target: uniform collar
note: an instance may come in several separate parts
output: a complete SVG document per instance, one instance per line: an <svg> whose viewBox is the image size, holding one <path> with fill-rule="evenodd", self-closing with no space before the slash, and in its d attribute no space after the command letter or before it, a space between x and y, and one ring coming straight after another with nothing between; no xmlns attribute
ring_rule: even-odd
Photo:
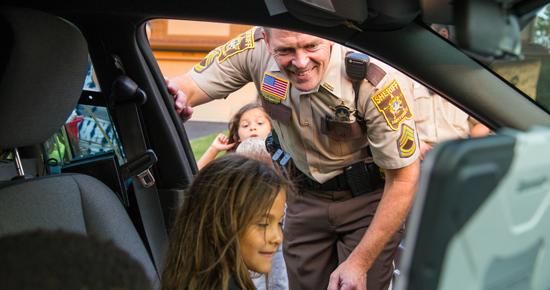
<svg viewBox="0 0 550 290"><path fill-rule="evenodd" d="M268 66L268 70L271 72L279 72L284 75L281 71L273 56L271 56ZM287 78L286 76L285 74L285 78Z"/></svg>
<svg viewBox="0 0 550 290"><path fill-rule="evenodd" d="M331 52L330 60L325 74L320 83L320 86L328 92L335 96L335 97L340 98L342 91L341 83L342 77L343 51L343 47L337 44L333 44Z"/></svg>

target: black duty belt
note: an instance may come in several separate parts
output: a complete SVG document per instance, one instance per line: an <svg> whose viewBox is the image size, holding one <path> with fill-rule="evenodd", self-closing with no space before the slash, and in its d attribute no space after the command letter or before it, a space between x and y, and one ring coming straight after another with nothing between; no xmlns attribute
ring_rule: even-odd
<svg viewBox="0 0 550 290"><path fill-rule="evenodd" d="M338 191L349 190L350 188L345 176L343 173L339 175L332 178L324 183L320 183L310 178L299 170L296 170L297 173L295 177L296 178L295 182L301 187L307 189L317 191Z"/></svg>
<svg viewBox="0 0 550 290"><path fill-rule="evenodd" d="M294 173L295 181L298 186L302 188L314 191L338 191L351 190L353 197L374 191L383 187L384 181L378 167L373 163L358 162L343 169L343 173L332 178L324 183L320 183L310 178L295 167Z"/></svg>

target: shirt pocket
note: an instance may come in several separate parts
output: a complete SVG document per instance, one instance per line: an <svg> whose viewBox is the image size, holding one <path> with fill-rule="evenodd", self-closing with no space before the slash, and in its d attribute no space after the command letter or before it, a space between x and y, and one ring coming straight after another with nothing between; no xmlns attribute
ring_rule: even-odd
<svg viewBox="0 0 550 290"><path fill-rule="evenodd" d="M367 146L368 142L366 134L360 138L342 141L335 140L324 134L320 134L324 142L323 143L327 144L326 149L330 154L339 157L345 157L355 153L362 150L363 148Z"/></svg>
<svg viewBox="0 0 550 290"><path fill-rule="evenodd" d="M414 112L414 120L417 122L421 122L429 120L432 118L434 110L433 105L433 97L428 95L429 96L421 96L415 97Z"/></svg>
<svg viewBox="0 0 550 290"><path fill-rule="evenodd" d="M451 103L447 101L445 103L445 111L447 115L447 119L451 122L453 127L465 137L469 135L469 129L470 125L468 121L469 115Z"/></svg>

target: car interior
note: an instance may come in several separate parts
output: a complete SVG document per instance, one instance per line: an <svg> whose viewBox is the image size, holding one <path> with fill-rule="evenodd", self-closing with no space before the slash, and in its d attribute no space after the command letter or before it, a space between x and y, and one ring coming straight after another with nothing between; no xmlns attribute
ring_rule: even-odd
<svg viewBox="0 0 550 290"><path fill-rule="evenodd" d="M550 100L544 86L535 98L518 83L497 69L513 62L527 59L521 33L535 17L548 20L549 14L541 14L550 1L540 0L476 0L454 1L432 0L337 0L193 1L145 1L43 2L2 0L0 4L0 22L5 44L0 47L0 212L0 236L35 229L63 229L111 240L141 263L158 290L168 234L176 211L183 201L184 190L198 171L185 124L176 113L161 70L146 35L146 22L157 19L208 21L273 27L302 32L329 39L370 55L390 65L444 97L490 128L495 134L482 139L454 141L442 144L423 162L420 184L408 224L406 247L395 289L550 289L550 279L544 276L550 269L550 261L544 254L549 238L546 223L550 198L550 157L545 149L550 139ZM453 24L457 38L452 41L443 38L429 27L429 23ZM63 148L79 135L81 140L87 133L90 141L71 150ZM541 72L538 83L539 88L550 82ZM89 122L90 133L80 130ZM548 56L540 58L544 68Z"/></svg>
<svg viewBox="0 0 550 290"><path fill-rule="evenodd" d="M9 124L3 132L0 144L2 149L14 149L17 153L17 148L34 146L43 142L59 128L76 105L81 92L87 68L87 43L81 32L72 24L58 17L38 11L21 8L6 8L1 11L3 21L7 23L3 28L11 28L4 33L12 39L9 58L5 59L5 71L10 72L2 77L2 104L1 123ZM142 264L151 280L157 277L156 269L136 229L119 199L105 184L87 175L79 174L60 174L31 178L22 174L0 186L1 214L1 235L7 235L37 229L63 230L92 235L109 240L127 251ZM30 55L25 48L43 46L45 42L49 46ZM29 80L33 82L33 86L25 85ZM23 166L18 166L20 170L24 170Z"/></svg>

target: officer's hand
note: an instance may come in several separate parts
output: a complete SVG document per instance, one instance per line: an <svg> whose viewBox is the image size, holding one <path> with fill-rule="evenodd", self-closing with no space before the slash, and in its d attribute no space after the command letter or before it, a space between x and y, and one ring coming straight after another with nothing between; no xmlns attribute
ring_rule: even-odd
<svg viewBox="0 0 550 290"><path fill-rule="evenodd" d="M168 91L173 97L176 110L180 117L185 121L191 118L193 111L192 107L188 105L188 99L184 92L178 87L176 83L172 82L168 79L165 79L166 86Z"/></svg>
<svg viewBox="0 0 550 290"><path fill-rule="evenodd" d="M355 261L348 259L338 266L335 271L331 274L327 290L366 290L366 283L367 279L366 270L360 265L353 262Z"/></svg>
<svg viewBox="0 0 550 290"><path fill-rule="evenodd" d="M433 147L429 144L423 141L421 141L420 144L420 160L424 160L424 159L426 155L432 148Z"/></svg>

